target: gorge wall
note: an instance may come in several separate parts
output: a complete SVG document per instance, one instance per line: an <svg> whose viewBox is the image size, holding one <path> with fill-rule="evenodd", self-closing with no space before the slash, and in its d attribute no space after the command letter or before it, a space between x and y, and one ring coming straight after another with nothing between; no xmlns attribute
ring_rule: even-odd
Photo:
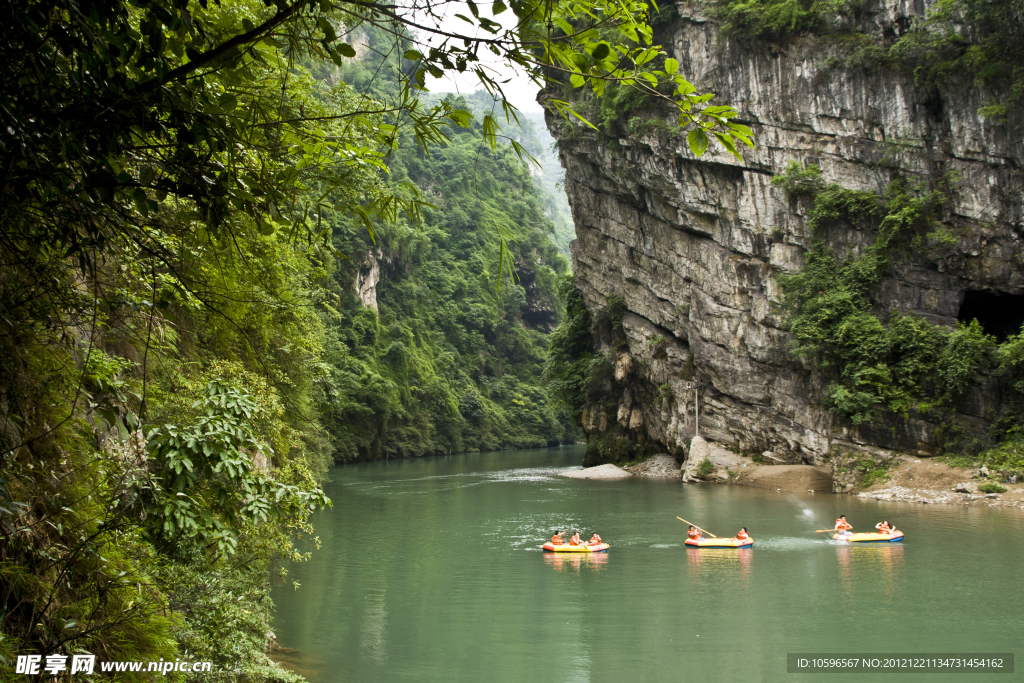
<svg viewBox="0 0 1024 683"><path fill-rule="evenodd" d="M754 131L756 147L739 161L714 144L697 160L681 136L656 131L620 136L548 119L559 145L577 236L572 251L577 286L595 320L613 319L614 334L597 330L602 348L615 366L602 394L583 410L583 426L589 437L588 463L628 458L647 452L667 451L682 456L698 425L703 437L778 462L821 464L841 452L909 453L928 457L942 453L941 424L913 410L902 416L887 411L858 426L837 417L824 407L828 376L792 356L777 276L798 271L813 238L807 227L809 202L790 198L770 181L791 162L820 165L824 182L881 193L895 173L926 184L951 171L958 175L941 220L956 234L957 245L940 259L924 255L892 266L876 292L880 313L913 313L937 324L955 326L966 291L1024 295L1024 266L1021 261L1022 194L1020 119L998 124L977 114L990 95L967 80L929 88L915 85L912 72L842 65L831 42L807 35L784 47L751 48L719 39L719 27L698 5L679 3L678 16L659 38L700 92L716 92L715 104L732 104ZM1002 401L996 382L980 377L965 393L956 410L961 421L982 434ZM874 32L900 31L924 6L900 1L895 6L867 5L862 20ZM840 257L869 245L872 236L853 229L827 236ZM607 439L628 440L628 449L605 448Z"/></svg>

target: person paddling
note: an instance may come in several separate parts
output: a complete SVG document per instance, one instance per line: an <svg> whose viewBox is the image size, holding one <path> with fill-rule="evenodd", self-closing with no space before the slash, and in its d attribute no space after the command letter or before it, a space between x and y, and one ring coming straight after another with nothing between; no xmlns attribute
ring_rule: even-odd
<svg viewBox="0 0 1024 683"><path fill-rule="evenodd" d="M589 540L588 545L598 545L602 543L601 537L595 532Z"/></svg>
<svg viewBox="0 0 1024 683"><path fill-rule="evenodd" d="M743 527L736 535L737 540L742 541L746 541L750 539L749 535L746 528L747 527Z"/></svg>
<svg viewBox="0 0 1024 683"><path fill-rule="evenodd" d="M841 515L836 521L835 526L835 530L841 535L849 535L850 531L853 527L847 521L845 515Z"/></svg>
<svg viewBox="0 0 1024 683"><path fill-rule="evenodd" d="M696 540L700 540L702 537L701 531L694 526L690 524L687 534L689 539Z"/></svg>
<svg viewBox="0 0 1024 683"><path fill-rule="evenodd" d="M564 541L563 532L559 530L556 530L555 534L552 536L551 543L556 546L562 545Z"/></svg>

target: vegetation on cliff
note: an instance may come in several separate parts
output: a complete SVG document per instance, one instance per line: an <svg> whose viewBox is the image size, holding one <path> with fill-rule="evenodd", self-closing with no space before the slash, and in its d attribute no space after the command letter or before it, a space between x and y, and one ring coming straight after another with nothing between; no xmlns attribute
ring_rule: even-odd
<svg viewBox="0 0 1024 683"><path fill-rule="evenodd" d="M827 38L838 48L837 62L871 68L895 68L912 70L918 83L930 87L945 84L952 79L965 78L990 92L991 100L982 110L983 114L1002 119L1024 96L1024 8L1018 0L939 0L928 6L924 17L912 18L879 32L867 32L862 27L872 6L868 3L839 0L715 0L712 4L714 14L721 23L721 35L748 45L783 45L801 35L814 34Z"/></svg>
<svg viewBox="0 0 1024 683"><path fill-rule="evenodd" d="M829 386L828 406L855 425L873 420L883 408L904 416L911 410L934 414L947 423L946 446L955 451L977 453L990 442L958 427L952 415L965 393L980 377L991 376L1020 391L1020 382L1016 380L1023 344L1017 335L1000 344L976 320L962 321L953 330L911 314L892 312L883 319L878 312L879 285L892 265L925 255L940 260L956 245L955 236L939 220L945 198L942 182L931 192L897 179L881 195L820 183L820 169L793 164L772 182L785 190L792 201L803 195L813 202L807 225L816 237L806 255L802 272L779 276L793 340L791 352L834 376ZM833 229L874 236L863 246L844 244L842 257L828 239ZM1016 413L1010 409L997 422L991 438L998 441L1009 434L1016 445Z"/></svg>
<svg viewBox="0 0 1024 683"><path fill-rule="evenodd" d="M569 276L562 282L561 290L566 302L566 315L559 327L552 333L544 377L553 399L569 413L574 427L585 426L587 446L583 462L585 466L636 461L650 454L656 445L646 437L642 430L631 429L621 418L608 419L616 414L625 386L616 376L613 354L629 348L622 324L627 308L623 298L610 296L597 316L591 316L575 283L574 276ZM656 399L663 400L668 396L662 387Z"/></svg>

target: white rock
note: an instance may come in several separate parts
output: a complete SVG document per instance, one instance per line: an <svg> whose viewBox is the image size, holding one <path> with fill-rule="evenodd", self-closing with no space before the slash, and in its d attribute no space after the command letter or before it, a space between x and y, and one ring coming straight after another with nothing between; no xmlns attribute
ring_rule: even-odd
<svg viewBox="0 0 1024 683"><path fill-rule="evenodd" d="M630 473L620 468L613 464L605 464L603 465L587 468L566 470L559 472L559 476L576 479L599 480L606 480L623 479L632 476Z"/></svg>

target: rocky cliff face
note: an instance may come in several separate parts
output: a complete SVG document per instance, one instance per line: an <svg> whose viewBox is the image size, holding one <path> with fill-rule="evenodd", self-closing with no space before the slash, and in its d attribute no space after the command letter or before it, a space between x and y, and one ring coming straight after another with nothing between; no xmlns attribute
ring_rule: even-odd
<svg viewBox="0 0 1024 683"><path fill-rule="evenodd" d="M718 93L715 102L732 104L755 131L756 150L745 150L742 163L715 146L697 161L681 138L655 133L618 139L548 120L559 142L577 235L572 247L577 285L596 320L607 314L611 302L625 301L619 335L602 337L616 374L607 381L611 396L584 411L584 429L597 440L611 433L649 451L666 450L681 456L697 428L707 439L781 462L821 464L843 450L904 451L926 456L942 452L937 426L912 412L906 419L891 414L855 428L822 408L827 380L791 356L776 276L799 270L812 239L807 226L808 202L791 200L769 181L792 161L820 165L824 181L881 193L893 172L926 182L950 171L960 175L943 218L960 241L944 259L919 258L892 268L876 294L882 311L912 312L940 324L955 325L966 291L1024 295L1021 253L1023 145L1013 131L1020 121L999 125L976 115L988 95L966 83L951 83L937 90L915 87L911 74L829 65L830 43L809 36L783 49L751 49L719 40L719 27L692 4L678 4L680 17L662 39L698 90ZM980 381L968 391L959 409L961 418L981 433L1001 400L993 384ZM898 30L918 7L903 2L864 14L875 31ZM868 244L871 236L853 230L828 237L840 255Z"/></svg>

